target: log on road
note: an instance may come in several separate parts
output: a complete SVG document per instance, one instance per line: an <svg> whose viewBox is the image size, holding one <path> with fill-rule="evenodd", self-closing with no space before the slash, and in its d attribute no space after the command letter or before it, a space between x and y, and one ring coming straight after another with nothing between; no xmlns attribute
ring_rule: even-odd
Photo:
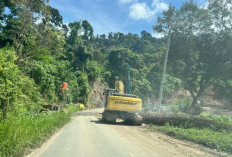
<svg viewBox="0 0 232 157"><path fill-rule="evenodd" d="M195 116L186 115L178 114L149 114L143 113L142 112L143 122L147 124L152 124L161 126L167 124L165 123L169 123L171 125L177 126L181 126L185 128L197 127L198 128L208 128L216 130L223 130L232 131L232 125L225 125L215 121L208 119Z"/></svg>

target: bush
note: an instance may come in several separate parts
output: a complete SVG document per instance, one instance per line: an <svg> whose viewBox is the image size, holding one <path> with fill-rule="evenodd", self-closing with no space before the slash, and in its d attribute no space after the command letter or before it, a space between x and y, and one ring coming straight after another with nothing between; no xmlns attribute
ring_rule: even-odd
<svg viewBox="0 0 232 157"><path fill-rule="evenodd" d="M17 66L14 62L16 58L16 56L13 50L1 49L0 50L0 105L1 107L0 112L2 112L3 117L6 117L8 111L11 111L20 106L25 107L29 110L32 110L38 108L35 106L31 106L31 104L36 105L39 99L40 95L36 86L33 80L30 78L24 75L22 71L20 71L19 66Z"/></svg>
<svg viewBox="0 0 232 157"><path fill-rule="evenodd" d="M194 128L190 128L186 129L186 128L170 126L168 123L164 126L160 127L160 129L169 135L174 136L178 138L195 142L211 148L232 153L232 132L222 131L218 132L207 128L202 129Z"/></svg>
<svg viewBox="0 0 232 157"><path fill-rule="evenodd" d="M89 61L87 65L87 67L86 72L88 76L88 80L91 81L95 80L96 78L100 78L101 76L102 71L103 73L103 67L95 61Z"/></svg>
<svg viewBox="0 0 232 157"><path fill-rule="evenodd" d="M87 74L86 74L82 72L78 71L77 76L78 74L78 78L77 80L80 88L79 89L80 97L81 95L79 102L84 103L82 104L86 104L88 97L89 91L90 93L91 88L88 81L88 77Z"/></svg>
<svg viewBox="0 0 232 157"><path fill-rule="evenodd" d="M190 112L190 107L192 102L192 98L190 97L181 97L183 98L179 98L175 100L174 100L173 104L169 106L169 112L174 113L185 113L189 114ZM201 108L200 104L196 104L195 108L194 109L194 114L192 115L197 115L201 113L202 112L202 108Z"/></svg>
<svg viewBox="0 0 232 157"><path fill-rule="evenodd" d="M169 106L168 110L172 113L182 113L180 112L184 113L187 113L190 107L192 100L190 97L184 97L174 100L173 104L170 106Z"/></svg>
<svg viewBox="0 0 232 157"><path fill-rule="evenodd" d="M69 121L70 119L71 114L78 111L78 106L74 106L70 105L72 106L68 106L68 112L69 113L52 111L38 114L27 114L14 116L13 114L0 122L0 156L23 156L27 154L28 153L28 149L34 148L40 145L41 144L51 135L59 128Z"/></svg>
<svg viewBox="0 0 232 157"><path fill-rule="evenodd" d="M216 121L216 122L226 125L231 125L232 123L232 119L231 121L230 117L226 116L220 116L213 114L207 113L203 113L198 116L201 117Z"/></svg>
<svg viewBox="0 0 232 157"><path fill-rule="evenodd" d="M144 119L147 124L148 122L157 125L163 125L157 129L159 129L167 134L178 138L195 142L211 148L232 153L232 123L231 119L227 116L219 116L206 113L202 113L202 114L198 116L176 115L146 115L145 114ZM152 127L156 129L158 128L156 127Z"/></svg>

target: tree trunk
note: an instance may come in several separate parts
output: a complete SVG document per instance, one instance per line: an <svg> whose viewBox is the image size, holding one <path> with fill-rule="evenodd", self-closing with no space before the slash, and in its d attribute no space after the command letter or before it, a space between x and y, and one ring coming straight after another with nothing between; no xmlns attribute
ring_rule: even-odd
<svg viewBox="0 0 232 157"><path fill-rule="evenodd" d="M196 112L196 105L200 99L205 90L211 83L211 81L207 80L206 80L203 78L201 78L201 80L199 84L199 90L197 90L196 94L193 90L189 90L189 91L191 95L193 100L191 105L190 107L190 111L189 109L190 114L195 114Z"/></svg>
<svg viewBox="0 0 232 157"><path fill-rule="evenodd" d="M180 126L186 128L190 128L194 127L199 128L207 128L219 131L220 130L226 130L231 131L232 129L232 125L225 125L215 121L208 119L203 118L201 117L185 115L175 114L155 114L141 113L141 115L143 118L143 123L150 124L148 125L152 124L161 126L166 124L168 123L173 126Z"/></svg>
<svg viewBox="0 0 232 157"><path fill-rule="evenodd" d="M5 118L6 117L7 109L7 101L3 99L1 99L1 106L2 114L2 118Z"/></svg>
<svg viewBox="0 0 232 157"><path fill-rule="evenodd" d="M192 103L190 107L189 112L192 116L193 115L196 113L196 105L199 99L199 98L196 97L198 96L194 96L193 99Z"/></svg>
<svg viewBox="0 0 232 157"><path fill-rule="evenodd" d="M194 96L191 106L191 108L195 108L198 101L199 100L195 97Z"/></svg>

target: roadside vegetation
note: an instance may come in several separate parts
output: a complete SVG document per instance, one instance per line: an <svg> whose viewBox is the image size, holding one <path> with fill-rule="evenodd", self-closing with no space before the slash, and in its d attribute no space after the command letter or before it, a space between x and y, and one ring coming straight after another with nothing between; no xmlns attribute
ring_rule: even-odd
<svg viewBox="0 0 232 157"><path fill-rule="evenodd" d="M231 81L232 75L231 71L232 63L231 47L232 35L231 20L232 12L228 7L232 2L229 0L208 0L208 6L201 7L191 0L183 3L179 9L171 6L158 17L158 22L153 27L155 33L160 33L165 36L161 38L154 37L148 32L142 29L140 34L113 32L108 34L94 35L94 29L87 20L75 21L67 24L63 22L63 18L57 9L50 6L48 0L24 1L12 1L2 0L0 4L0 101L0 108L1 116L5 117L7 113L25 106L30 111L36 112L41 105L46 104L62 104L64 100L62 90L60 90L62 82L67 82L69 90L69 103L82 103L87 106L86 102L91 91L90 83L97 79L112 88L116 79L123 80L127 89L127 81L126 72L128 63L131 67L131 92L142 98L144 103L154 103L158 98L163 66L164 54L166 50L167 37L167 33L170 32L171 38L169 55L162 104L169 104L167 100L178 90L184 90L190 92L190 98L189 107L186 112L193 114L199 114L198 103L208 87L213 87L213 97L217 99L222 98L231 102L230 94L232 87Z"/></svg>
<svg viewBox="0 0 232 157"><path fill-rule="evenodd" d="M90 83L97 79L110 87L114 87L114 83L118 79L122 80L127 88L127 78L126 74L128 63L131 67L131 92L141 98L145 104L152 103L158 99L165 51L168 35L168 31L171 38L169 55L162 104L168 104L168 99L177 91L181 90L190 93L188 98L182 98L168 105L174 105L167 109L176 113L182 113L197 115L202 113L200 100L209 87L213 87L213 98L227 100L231 107L232 79L232 19L231 0L208 0L208 5L203 7L198 6L193 0L186 1L179 9L171 6L158 17L157 23L153 28L155 33L160 33L164 36L160 38L153 37L151 33L144 30L139 34L112 32L95 36L94 29L86 19L63 24L63 18L57 9L50 6L48 0L26 0L22 1L6 0L0 0L0 140L0 152L9 156L22 155L25 147L34 147L34 144L41 142L59 127L69 120L70 115L62 113L40 113L43 105L58 105L83 103L86 108L92 104L87 104L88 96L91 91ZM167 132L172 129L177 132L186 128L175 127L170 124L162 127ZM62 82L68 82L68 102L66 102L65 92L61 90ZM229 152L231 147L220 146L220 150L225 150ZM216 140L224 133L219 131L218 134L213 134ZM210 133L211 128L204 131ZM195 138L193 133L190 137Z"/></svg>
<svg viewBox="0 0 232 157"><path fill-rule="evenodd" d="M67 108L68 113L64 112L58 112L54 111L46 112L35 114L27 114L27 113L19 115L10 115L5 119L0 122L0 156L8 156L6 157L15 156L24 156L32 150L30 149L36 148L46 141L48 137L50 137L56 131L70 120L71 114L80 110L75 106L71 106Z"/></svg>
<svg viewBox="0 0 232 157"><path fill-rule="evenodd" d="M157 126L153 125L152 128L159 131L163 132L170 136L177 138L194 142L210 148L215 149L219 151L224 151L229 153L232 154L232 122L230 118L226 116L220 116L204 113L198 116L200 117L204 117L205 119L209 119L221 125L221 127L212 123L209 125L204 125L200 127L193 123L197 123L196 120L190 121L188 121L183 124L178 126L173 123L169 123L169 122L162 126ZM228 126L227 129L225 129L225 126Z"/></svg>

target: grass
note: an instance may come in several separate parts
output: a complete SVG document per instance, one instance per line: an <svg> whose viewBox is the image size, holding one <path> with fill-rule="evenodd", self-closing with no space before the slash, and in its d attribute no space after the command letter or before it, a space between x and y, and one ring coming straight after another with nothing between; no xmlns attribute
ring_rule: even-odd
<svg viewBox="0 0 232 157"><path fill-rule="evenodd" d="M71 107L68 110L68 115L64 112L51 112L31 115L11 116L11 117L4 120L0 121L0 156L4 157L7 156L7 157L14 156L23 156L28 153L29 150L37 147L41 144L59 128L65 124L69 121L72 113L77 111L77 108Z"/></svg>
<svg viewBox="0 0 232 157"><path fill-rule="evenodd" d="M232 130L224 130L220 129L216 130L215 129L214 127L210 128L199 128L195 126L191 127L190 127L188 126L193 126L191 124L187 125L188 127L171 125L169 123L165 123L167 124L159 127L154 125L151 127L156 130L160 130L168 135L173 136L177 138L186 140L194 142L210 148L225 152L232 153ZM231 120L227 117L223 116L206 115L200 115L200 117L202 117L213 120L219 122L223 125L229 125L231 124Z"/></svg>
<svg viewBox="0 0 232 157"><path fill-rule="evenodd" d="M190 128L187 129L173 126L166 125L161 127L160 128L160 129L169 135L172 136L182 139L192 141L196 143L198 143L213 149L217 149L218 150L227 152L232 153L232 132L230 132L228 133L227 131L217 132L216 131L205 128L206 129Z"/></svg>

